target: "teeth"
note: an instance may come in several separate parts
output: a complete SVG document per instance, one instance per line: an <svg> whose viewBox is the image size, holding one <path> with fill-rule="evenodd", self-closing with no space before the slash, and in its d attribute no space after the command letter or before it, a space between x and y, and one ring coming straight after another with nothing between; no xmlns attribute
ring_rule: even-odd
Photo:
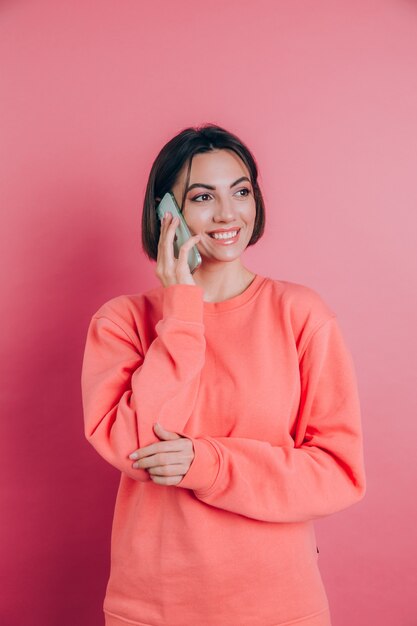
<svg viewBox="0 0 417 626"><path fill-rule="evenodd" d="M212 233L211 236L216 239L227 239L232 238L236 236L238 231L237 230L235 231L231 231L227 233Z"/></svg>

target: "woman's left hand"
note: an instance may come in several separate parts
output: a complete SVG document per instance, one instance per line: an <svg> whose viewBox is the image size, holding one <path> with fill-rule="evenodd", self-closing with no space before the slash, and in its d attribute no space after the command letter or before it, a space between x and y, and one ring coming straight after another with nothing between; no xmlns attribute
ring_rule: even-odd
<svg viewBox="0 0 417 626"><path fill-rule="evenodd" d="M187 472L194 458L194 448L191 440L174 432L168 431L158 424L154 424L154 430L157 436L163 440L137 450L130 454L128 458L136 459L132 466L134 468L142 468L147 470L154 483L165 485L177 485L182 479Z"/></svg>

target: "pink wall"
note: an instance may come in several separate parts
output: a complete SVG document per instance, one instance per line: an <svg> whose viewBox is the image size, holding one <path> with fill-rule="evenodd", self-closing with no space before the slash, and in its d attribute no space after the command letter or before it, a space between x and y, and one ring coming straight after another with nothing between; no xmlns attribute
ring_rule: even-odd
<svg viewBox="0 0 417 626"><path fill-rule="evenodd" d="M354 507L316 522L321 567L336 626L410 626L417 623L415 504L416 451L416 321L417 2L401 0L170 1L106 0L79 2L4 0L0 6L0 98L3 303L1 309L3 406L1 424L2 532L3 536L0 622L6 626L96 626L102 623L102 601L108 574L110 529L118 473L103 461L84 440L80 391L80 369L87 325L93 312L108 298L157 286L154 267L140 251L140 208L150 165L162 144L183 127L211 120L237 133L251 147L258 161L267 207L267 226L264 238L245 254L246 265L259 273L306 284L318 290L336 310L355 359L362 401L368 488L366 498Z"/></svg>

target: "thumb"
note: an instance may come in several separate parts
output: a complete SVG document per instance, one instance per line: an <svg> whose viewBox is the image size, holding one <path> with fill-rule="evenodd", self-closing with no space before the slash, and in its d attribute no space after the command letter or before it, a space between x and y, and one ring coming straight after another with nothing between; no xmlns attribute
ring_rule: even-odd
<svg viewBox="0 0 417 626"><path fill-rule="evenodd" d="M177 433L170 431L165 430L160 424L156 422L154 425L154 428L155 432L160 439L167 440L171 440L179 438L181 438Z"/></svg>

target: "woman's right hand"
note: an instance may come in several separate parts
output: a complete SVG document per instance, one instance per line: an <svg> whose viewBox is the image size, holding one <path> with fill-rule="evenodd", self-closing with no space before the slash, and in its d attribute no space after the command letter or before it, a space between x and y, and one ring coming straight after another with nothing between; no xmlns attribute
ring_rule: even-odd
<svg viewBox="0 0 417 626"><path fill-rule="evenodd" d="M175 231L179 223L179 217L173 217L171 213L167 212L161 222L161 231L158 246L157 263L155 273L165 287L175 284L187 284L196 285L191 273L188 263L188 255L190 250L200 239L201 235L194 235L189 239L180 247L178 260L174 257L174 244Z"/></svg>

